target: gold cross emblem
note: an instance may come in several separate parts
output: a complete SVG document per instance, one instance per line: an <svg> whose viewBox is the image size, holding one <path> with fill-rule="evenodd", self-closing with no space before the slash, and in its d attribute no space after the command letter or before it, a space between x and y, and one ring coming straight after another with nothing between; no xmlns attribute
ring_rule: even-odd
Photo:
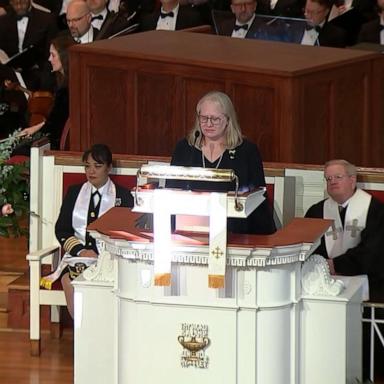
<svg viewBox="0 0 384 384"><path fill-rule="evenodd" d="M333 236L333 240L337 240L338 236L338 232L339 233L343 232L342 228L336 228L334 222L332 225L332 230L331 230L327 232L326 233L327 237L328 236L332 235Z"/></svg>
<svg viewBox="0 0 384 384"><path fill-rule="evenodd" d="M223 257L223 253L219 247L218 246L213 250L212 251L212 256L213 256L217 259L219 259L222 255Z"/></svg>
<svg viewBox="0 0 384 384"><path fill-rule="evenodd" d="M355 238L357 236L358 232L362 231L365 228L358 226L358 219L353 219L352 221L352 225L347 225L346 228L347 231L351 231L351 237Z"/></svg>

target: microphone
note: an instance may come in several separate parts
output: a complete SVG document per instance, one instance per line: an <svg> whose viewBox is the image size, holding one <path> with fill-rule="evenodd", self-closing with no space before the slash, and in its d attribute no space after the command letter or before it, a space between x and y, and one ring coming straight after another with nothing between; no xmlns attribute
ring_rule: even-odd
<svg viewBox="0 0 384 384"><path fill-rule="evenodd" d="M194 138L193 145L191 149L189 159L187 164L185 165L188 166L193 166L193 158L194 150L197 140L200 135L200 131L198 129L194 134ZM186 188L188 190L192 189L191 188L190 181L187 181Z"/></svg>
<svg viewBox="0 0 384 384"><path fill-rule="evenodd" d="M198 129L196 132L195 130L194 136L194 140L193 147L195 147L197 140L200 135L200 131Z"/></svg>
<svg viewBox="0 0 384 384"><path fill-rule="evenodd" d="M191 149L190 158L188 162L188 165L193 166L193 155L194 149L196 145L197 140L200 135L200 131L198 129L194 134L194 138L193 145Z"/></svg>

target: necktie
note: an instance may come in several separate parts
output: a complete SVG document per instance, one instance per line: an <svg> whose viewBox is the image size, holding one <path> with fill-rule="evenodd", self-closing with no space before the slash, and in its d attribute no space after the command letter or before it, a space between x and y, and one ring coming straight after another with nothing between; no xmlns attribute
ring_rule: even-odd
<svg viewBox="0 0 384 384"><path fill-rule="evenodd" d="M100 15L94 16L91 18L91 22L95 20L99 20L103 21L103 17L100 13Z"/></svg>
<svg viewBox="0 0 384 384"><path fill-rule="evenodd" d="M169 17L173 18L174 17L174 13L172 10L171 12L165 13L164 12L160 12L160 17L163 18Z"/></svg>
<svg viewBox="0 0 384 384"><path fill-rule="evenodd" d="M343 228L344 226L345 218L347 207L348 206L344 207L341 205L339 205L339 213L342 224Z"/></svg>
<svg viewBox="0 0 384 384"><path fill-rule="evenodd" d="M308 32L309 31L313 29L318 33L321 31L321 27L319 25L315 26L311 25L312 24L307 24L305 28Z"/></svg>
<svg viewBox="0 0 384 384"><path fill-rule="evenodd" d="M248 29L248 24L239 25L235 24L234 29L236 31L240 31L238 30L244 29L246 32Z"/></svg>
<svg viewBox="0 0 384 384"><path fill-rule="evenodd" d="M101 196L98 190L96 190L96 191L92 193L92 197L95 209L97 207L100 201L101 197Z"/></svg>

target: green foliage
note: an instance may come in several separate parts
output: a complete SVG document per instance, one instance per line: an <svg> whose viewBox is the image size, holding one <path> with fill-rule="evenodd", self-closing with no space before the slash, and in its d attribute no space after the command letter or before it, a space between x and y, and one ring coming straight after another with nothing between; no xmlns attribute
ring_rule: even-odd
<svg viewBox="0 0 384 384"><path fill-rule="evenodd" d="M23 140L18 135L19 131L16 131L6 139L0 141L0 208L7 203L11 203L15 213L8 216L0 216L0 236L19 236L28 234L27 221L27 215L29 211L29 162L20 164L9 164L7 163L13 150Z"/></svg>

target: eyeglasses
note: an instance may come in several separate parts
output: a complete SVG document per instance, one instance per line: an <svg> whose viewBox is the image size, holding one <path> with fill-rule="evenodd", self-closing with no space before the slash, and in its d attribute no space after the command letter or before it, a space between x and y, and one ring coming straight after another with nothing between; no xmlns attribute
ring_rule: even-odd
<svg viewBox="0 0 384 384"><path fill-rule="evenodd" d="M332 180L336 181L340 181L346 177L350 177L352 175L347 175L337 174L339 175L327 176L323 177L325 178L326 182L331 182Z"/></svg>
<svg viewBox="0 0 384 384"><path fill-rule="evenodd" d="M79 17L70 19L67 18L67 20L66 18L67 24L72 23L76 23L78 22L83 18L89 14L90 13L87 13Z"/></svg>
<svg viewBox="0 0 384 384"><path fill-rule="evenodd" d="M214 116L210 116L200 115L199 113L198 118L200 124L204 124L204 125L208 124L208 120L213 126L218 126L222 123L225 118L227 119L227 117Z"/></svg>

